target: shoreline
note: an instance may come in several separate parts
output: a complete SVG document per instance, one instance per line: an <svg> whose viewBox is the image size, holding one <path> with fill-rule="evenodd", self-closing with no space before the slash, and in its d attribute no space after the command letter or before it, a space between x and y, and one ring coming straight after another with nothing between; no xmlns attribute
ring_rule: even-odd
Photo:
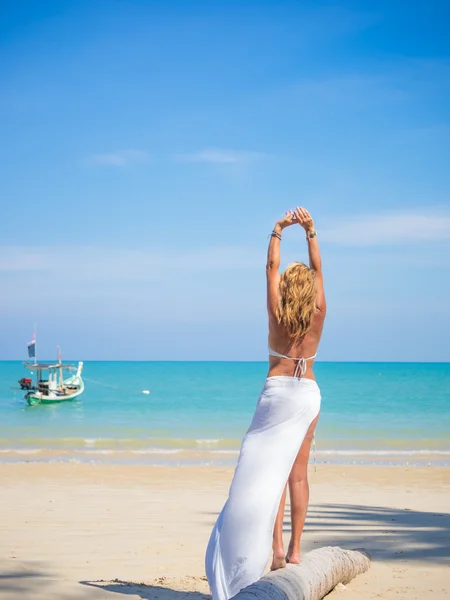
<svg viewBox="0 0 450 600"><path fill-rule="evenodd" d="M156 448L136 449L135 450L103 448L64 449L60 448L0 448L0 464L83 464L135 466L170 466L174 467L193 466L206 467L210 466L225 467L234 467L239 453L239 449L208 449ZM342 449L336 450L322 449L310 454L310 464L342 466L376 466L444 468L450 468L450 450L381 450Z"/></svg>

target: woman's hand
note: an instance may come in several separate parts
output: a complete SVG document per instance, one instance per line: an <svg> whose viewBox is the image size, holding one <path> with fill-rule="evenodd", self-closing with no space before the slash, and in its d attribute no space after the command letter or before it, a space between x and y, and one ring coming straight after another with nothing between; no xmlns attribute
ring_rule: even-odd
<svg viewBox="0 0 450 600"><path fill-rule="evenodd" d="M278 228L282 230L285 228L290 226L296 223L296 218L294 213L292 210L288 210L290 211L287 211L285 217L279 220L276 225L274 229L276 232Z"/></svg>
<svg viewBox="0 0 450 600"><path fill-rule="evenodd" d="M314 223L312 218L309 212L305 208L297 207L294 214L295 220L294 222L296 222L305 229L306 233L311 232L309 231L314 231Z"/></svg>

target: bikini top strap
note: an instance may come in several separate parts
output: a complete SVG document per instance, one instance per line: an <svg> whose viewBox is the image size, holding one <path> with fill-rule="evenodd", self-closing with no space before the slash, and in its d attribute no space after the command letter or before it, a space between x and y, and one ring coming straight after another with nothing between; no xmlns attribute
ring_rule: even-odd
<svg viewBox="0 0 450 600"><path fill-rule="evenodd" d="M317 351L313 356L309 357L295 357L289 356L279 353L275 351L269 346L268 349L269 355L280 358L284 358L296 361L308 361L316 358L317 356Z"/></svg>
<svg viewBox="0 0 450 600"><path fill-rule="evenodd" d="M300 359L296 359L296 365L294 373L294 377L298 377L301 378L305 375L307 366L306 363L306 359L302 358Z"/></svg>
<svg viewBox="0 0 450 600"><path fill-rule="evenodd" d="M273 350L269 347L269 354L276 357L289 359L295 361L296 363L294 374L294 377L300 377L298 378L304 377L307 369L307 361L315 359L317 355L317 351L313 356L309 357L303 357L299 358L287 356L279 353Z"/></svg>

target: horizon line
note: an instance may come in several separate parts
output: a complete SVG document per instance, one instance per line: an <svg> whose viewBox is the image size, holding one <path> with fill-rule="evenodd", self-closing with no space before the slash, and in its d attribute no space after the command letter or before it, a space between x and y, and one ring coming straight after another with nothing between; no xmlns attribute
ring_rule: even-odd
<svg viewBox="0 0 450 600"><path fill-rule="evenodd" d="M108 362L115 363L119 362L164 363L232 363L269 364L267 360L237 360L225 359L213 360L209 359L205 360L198 359L194 360L184 359L95 359L80 359L64 359L61 363L74 362L79 362L80 360L85 363L102 362ZM421 360L390 360L386 361L358 360L353 361L349 360L317 360L314 364L326 363L331 364L450 364L450 360L431 360L423 359ZM24 364L30 361L22 359L0 359L0 363L5 362L16 362ZM51 362L51 359L42 359L42 362Z"/></svg>

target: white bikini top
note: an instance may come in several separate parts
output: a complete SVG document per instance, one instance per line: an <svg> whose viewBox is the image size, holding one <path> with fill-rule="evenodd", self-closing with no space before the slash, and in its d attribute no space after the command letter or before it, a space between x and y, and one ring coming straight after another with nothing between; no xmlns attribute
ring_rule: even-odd
<svg viewBox="0 0 450 600"><path fill-rule="evenodd" d="M315 359L318 353L310 357L306 358L305 357L297 358L281 354L273 350L269 345L268 349L269 355L280 358L284 358L296 361L296 367L294 373L294 377L304 377L307 369L307 361Z"/></svg>

